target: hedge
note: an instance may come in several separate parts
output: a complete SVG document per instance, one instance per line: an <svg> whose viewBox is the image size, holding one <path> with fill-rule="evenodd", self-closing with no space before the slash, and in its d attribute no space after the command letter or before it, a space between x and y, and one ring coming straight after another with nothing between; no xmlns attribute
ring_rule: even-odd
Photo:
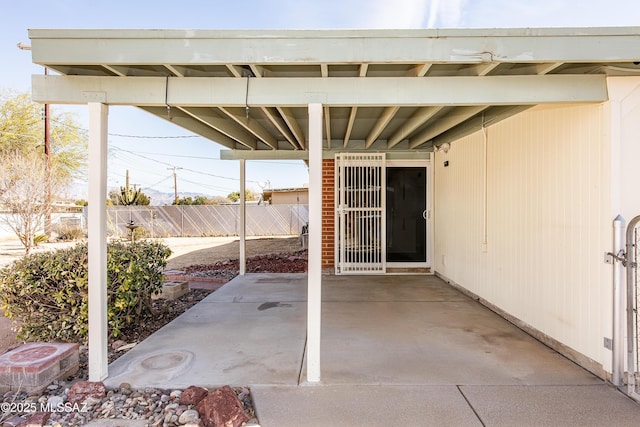
<svg viewBox="0 0 640 427"><path fill-rule="evenodd" d="M31 254L0 270L0 303L6 317L14 320L19 326L17 337L25 341L60 341L86 343L88 331L88 267L87 244L82 242L71 248ZM162 273L171 252L165 244L148 241L138 241L133 243L110 243L107 247L107 262L108 324L110 337L118 337L125 327L154 314L150 302L151 295L161 292L163 282Z"/></svg>

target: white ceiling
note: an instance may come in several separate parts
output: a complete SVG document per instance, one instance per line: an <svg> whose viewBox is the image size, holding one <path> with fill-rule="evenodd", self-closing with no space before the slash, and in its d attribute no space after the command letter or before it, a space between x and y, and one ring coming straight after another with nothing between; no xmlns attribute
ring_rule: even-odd
<svg viewBox="0 0 640 427"><path fill-rule="evenodd" d="M138 107L232 149L298 151L307 149L307 103L324 104L325 149L430 150L434 144L444 143L539 104L598 102L607 100L606 76L640 75L640 28L590 28L584 29L406 30L226 31L184 30L30 30L33 62L55 71L61 75L34 76L33 97L36 101L54 103L84 103L93 101Z"/></svg>

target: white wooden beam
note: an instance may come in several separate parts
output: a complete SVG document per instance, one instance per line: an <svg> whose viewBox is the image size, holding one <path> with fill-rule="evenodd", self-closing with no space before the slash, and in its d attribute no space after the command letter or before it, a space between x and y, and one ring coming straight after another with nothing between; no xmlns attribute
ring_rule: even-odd
<svg viewBox="0 0 640 427"><path fill-rule="evenodd" d="M143 110L163 119L171 122L188 130L229 148L236 149L238 144L237 141L221 133L209 126L198 120L194 120L191 116L187 114L183 111L177 108L171 108L168 112L166 107L139 107Z"/></svg>
<svg viewBox="0 0 640 427"><path fill-rule="evenodd" d="M387 148L392 148L406 138L416 129L425 123L444 107L421 107L405 122L391 135L387 141Z"/></svg>
<svg viewBox="0 0 640 427"><path fill-rule="evenodd" d="M255 77L260 78L265 76L266 72L266 70L261 66L253 64L250 64L250 68L253 73Z"/></svg>
<svg viewBox="0 0 640 427"><path fill-rule="evenodd" d="M415 67L410 74L416 77L421 77L425 76L432 66L434 64L430 63L426 63Z"/></svg>
<svg viewBox="0 0 640 427"><path fill-rule="evenodd" d="M307 381L313 383L319 382L321 377L320 360L321 326L322 274L321 268L322 246L322 104L310 104L308 107L309 119L309 234L308 257L307 326Z"/></svg>
<svg viewBox="0 0 640 427"><path fill-rule="evenodd" d="M399 109L399 107L395 106L391 106L385 108L385 109L378 119L368 135L365 140L365 145L367 149L375 142L378 137L386 127Z"/></svg>
<svg viewBox="0 0 640 427"><path fill-rule="evenodd" d="M240 68L232 64L224 64L233 76L238 78L240 77L244 77Z"/></svg>
<svg viewBox="0 0 640 427"><path fill-rule="evenodd" d="M171 72L174 76L179 77L185 77L184 72L178 70L177 66L174 66L170 64L163 64L164 67Z"/></svg>
<svg viewBox="0 0 640 427"><path fill-rule="evenodd" d="M439 120L432 126L427 127L426 129L416 135L413 135L409 141L409 148L413 149L425 143L431 139L459 124L487 108L487 106L469 106L457 108L446 116Z"/></svg>
<svg viewBox="0 0 640 427"><path fill-rule="evenodd" d="M564 62L556 62L548 64L550 63L540 64L536 66L537 70L536 70L538 75L544 75L550 73L564 64Z"/></svg>
<svg viewBox="0 0 640 427"><path fill-rule="evenodd" d="M224 149L219 151L221 160L237 160L241 159L250 160L301 160L308 164L309 154L309 150L236 150ZM430 159L430 150L425 148L424 150L393 150L387 152L387 159L393 160L420 159ZM357 149L352 149L351 147L347 150L340 148L332 150L323 150L322 155L324 159L334 159L336 153L342 152L361 153L369 153L372 151L365 149L363 145Z"/></svg>
<svg viewBox="0 0 640 427"><path fill-rule="evenodd" d="M107 282L107 254L106 221L107 167L108 106L100 103L89 103L89 143L88 156L90 175L89 173L88 242L88 313L89 381L95 382L104 380L108 374L108 365Z"/></svg>
<svg viewBox="0 0 640 427"><path fill-rule="evenodd" d="M405 64L458 62L463 63L475 63L486 62L487 58L496 58L503 62L584 62L603 60L617 62L637 60L637 47L640 43L640 33L637 27L619 28L535 28L509 29L432 29L410 30L241 30L114 30L30 29L33 62L39 64L99 64L108 63L117 65L170 63L177 64L254 64L259 63L284 64L389 63L396 62Z"/></svg>
<svg viewBox="0 0 640 427"><path fill-rule="evenodd" d="M266 107L260 107L262 111L270 122L272 123L291 145L295 149L299 149L301 148L298 144L295 138L291 133L287 125L283 120L278 112Z"/></svg>
<svg viewBox="0 0 640 427"><path fill-rule="evenodd" d="M276 106L277 111L278 111L297 141L298 146L303 149L304 149L306 145L305 141L305 137L291 109L286 107Z"/></svg>
<svg viewBox="0 0 640 427"><path fill-rule="evenodd" d="M324 112L325 130L325 138L327 142L327 148L331 150L331 116L330 107L323 107Z"/></svg>
<svg viewBox="0 0 640 427"><path fill-rule="evenodd" d="M357 114L358 107L352 107L350 113L345 133L343 140L343 147L345 147L346 148L350 139L353 128Z"/></svg>
<svg viewBox="0 0 640 427"><path fill-rule="evenodd" d="M486 76L501 64L498 62L493 62L491 63L483 64L478 66L476 74L478 76Z"/></svg>
<svg viewBox="0 0 640 427"><path fill-rule="evenodd" d="M257 145L256 139L254 135L238 124L218 114L211 108L193 108L177 107L188 115L201 122L211 127L217 131L251 149L256 149Z"/></svg>
<svg viewBox="0 0 640 427"><path fill-rule="evenodd" d="M100 64L102 67L106 69L110 72L118 76L122 77L126 76L126 72L122 71L121 68L123 67L119 67L111 66L107 64Z"/></svg>
<svg viewBox="0 0 640 427"><path fill-rule="evenodd" d="M259 124L257 120L252 120L251 116L247 119L246 110L238 108L228 108L220 107L219 110L221 111L256 137L270 147L274 149L278 148L277 140L264 128Z"/></svg>
<svg viewBox="0 0 640 427"><path fill-rule="evenodd" d="M237 160L241 159L252 160L309 160L309 155L307 150L259 150L238 150L222 149L220 152L220 160Z"/></svg>
<svg viewBox="0 0 640 427"><path fill-rule="evenodd" d="M484 127L488 127L508 118L527 110L533 106L502 106L500 107L493 107L483 111L482 115L477 115L433 138L431 142L435 145L439 145L446 142L451 143L460 139L463 137L480 130Z"/></svg>
<svg viewBox="0 0 640 427"><path fill-rule="evenodd" d="M311 101L322 100L323 105L335 107L370 106L481 105L518 105L550 103L601 102L607 100L606 79L605 75L535 75L531 76L478 76L423 78L392 77L288 78L255 78L251 80L251 90L249 94L249 105L253 107L303 107ZM165 77L110 77L34 75L32 79L33 98L36 102L81 104L96 100L121 105L158 106L174 105L189 106L212 106L245 107L247 103L246 91L247 83L244 78L171 78L168 100L165 96L167 82Z"/></svg>
<svg viewBox="0 0 640 427"><path fill-rule="evenodd" d="M321 71L321 76L324 77L328 77L329 75L329 71L328 64L324 63L322 63L321 65L320 63Z"/></svg>

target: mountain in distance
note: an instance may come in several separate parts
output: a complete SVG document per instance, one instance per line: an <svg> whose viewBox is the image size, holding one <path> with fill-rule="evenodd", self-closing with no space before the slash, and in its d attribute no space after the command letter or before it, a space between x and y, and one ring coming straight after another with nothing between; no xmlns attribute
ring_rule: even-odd
<svg viewBox="0 0 640 427"><path fill-rule="evenodd" d="M174 192L161 192L153 189L143 188L142 192L151 198L151 205L156 206L172 205L174 201ZM75 182L68 186L68 187L62 196L62 198L71 202L75 200L83 199L88 200L87 191L87 182ZM207 198L218 197L218 196L195 192L179 192L179 198L190 197L194 198L198 196L203 196ZM116 188L109 188L108 191Z"/></svg>
<svg viewBox="0 0 640 427"><path fill-rule="evenodd" d="M150 189L143 189L142 192L152 199L150 205L157 206L172 205L175 198L174 193L160 192L156 190ZM207 198L217 197L208 194L193 192L179 192L179 198L188 197L194 198L198 196L203 196Z"/></svg>

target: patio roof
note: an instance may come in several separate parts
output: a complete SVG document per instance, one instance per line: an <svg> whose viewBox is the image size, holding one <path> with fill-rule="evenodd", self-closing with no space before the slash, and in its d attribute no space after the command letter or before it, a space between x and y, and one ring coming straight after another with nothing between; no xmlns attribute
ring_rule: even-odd
<svg viewBox="0 0 640 427"><path fill-rule="evenodd" d="M101 103L136 106L215 142L249 156L281 150L279 156L303 158L308 147L308 103L323 104L324 150L431 150L434 145L447 142L539 104L599 102L607 100L606 76L639 75L640 67L637 47L640 43L640 27L631 28L360 30L215 31L211 30L30 30L33 61L61 75L33 76L33 99L49 103Z"/></svg>
<svg viewBox="0 0 640 427"><path fill-rule="evenodd" d="M323 150L399 151L398 155L425 156L435 145L448 142L539 104L596 103L608 100L607 77L639 74L640 28L466 30L370 30L265 31L127 30L30 30L33 61L61 74L33 76L33 98L36 102L89 104L89 206L106 206L108 105L133 105L232 149L231 157L240 158L240 275L245 273L245 159L274 156L309 159L309 221L307 309L307 382L320 382L320 355L322 275L322 162ZM100 381L107 375L106 244L104 209L89 209L89 379Z"/></svg>

